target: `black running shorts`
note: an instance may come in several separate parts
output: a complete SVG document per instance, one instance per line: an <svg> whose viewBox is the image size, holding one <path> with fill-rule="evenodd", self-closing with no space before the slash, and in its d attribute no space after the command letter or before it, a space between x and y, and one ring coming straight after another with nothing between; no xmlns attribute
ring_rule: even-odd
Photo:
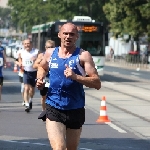
<svg viewBox="0 0 150 150"><path fill-rule="evenodd" d="M46 116L49 120L64 123L62 124L66 125L66 128L75 129L80 129L84 123L85 121L85 108L81 108L70 110L63 110L57 109L47 104L46 105Z"/></svg>
<svg viewBox="0 0 150 150"><path fill-rule="evenodd" d="M37 72L37 71L30 72L28 71L24 71L23 78L23 82L24 84L28 84L32 86L33 87L35 87L36 83L35 78L36 80Z"/></svg>
<svg viewBox="0 0 150 150"><path fill-rule="evenodd" d="M0 85L3 86L3 77L0 77Z"/></svg>
<svg viewBox="0 0 150 150"><path fill-rule="evenodd" d="M48 91L48 87L44 87L41 91L40 89L40 95L42 96L46 96L46 95Z"/></svg>

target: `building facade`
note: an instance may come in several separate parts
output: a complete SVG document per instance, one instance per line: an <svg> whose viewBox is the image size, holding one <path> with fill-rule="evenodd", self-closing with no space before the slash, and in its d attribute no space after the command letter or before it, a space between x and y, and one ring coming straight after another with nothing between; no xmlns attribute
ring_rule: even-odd
<svg viewBox="0 0 150 150"><path fill-rule="evenodd" d="M0 7L5 7L3 8L7 7L8 0L0 0Z"/></svg>

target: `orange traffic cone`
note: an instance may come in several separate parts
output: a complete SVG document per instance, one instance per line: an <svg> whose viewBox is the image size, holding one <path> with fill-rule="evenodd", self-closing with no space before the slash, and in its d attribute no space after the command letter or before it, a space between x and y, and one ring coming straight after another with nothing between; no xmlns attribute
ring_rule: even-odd
<svg viewBox="0 0 150 150"><path fill-rule="evenodd" d="M100 123L109 122L111 121L109 120L106 112L107 109L106 108L106 98L104 95L102 98L100 110L100 115L96 122Z"/></svg>
<svg viewBox="0 0 150 150"><path fill-rule="evenodd" d="M18 72L17 66L18 65L14 64L14 70L12 71L17 72Z"/></svg>

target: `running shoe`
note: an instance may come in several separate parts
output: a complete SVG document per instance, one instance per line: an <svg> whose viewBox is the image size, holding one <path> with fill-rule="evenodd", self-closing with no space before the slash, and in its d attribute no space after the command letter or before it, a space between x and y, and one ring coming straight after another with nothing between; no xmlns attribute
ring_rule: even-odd
<svg viewBox="0 0 150 150"><path fill-rule="evenodd" d="M30 107L28 106L26 106L25 109L26 112L30 112Z"/></svg>
<svg viewBox="0 0 150 150"><path fill-rule="evenodd" d="M22 104L22 106L25 106L25 101L23 101Z"/></svg>

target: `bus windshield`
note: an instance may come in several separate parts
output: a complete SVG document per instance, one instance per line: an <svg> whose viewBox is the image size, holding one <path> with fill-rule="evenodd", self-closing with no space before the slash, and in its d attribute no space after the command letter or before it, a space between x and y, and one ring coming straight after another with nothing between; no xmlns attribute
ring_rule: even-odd
<svg viewBox="0 0 150 150"><path fill-rule="evenodd" d="M79 46L85 50L89 51L90 52L92 56L104 56L103 45L103 36L99 33L79 33L79 40L77 41L77 45L81 45Z"/></svg>

